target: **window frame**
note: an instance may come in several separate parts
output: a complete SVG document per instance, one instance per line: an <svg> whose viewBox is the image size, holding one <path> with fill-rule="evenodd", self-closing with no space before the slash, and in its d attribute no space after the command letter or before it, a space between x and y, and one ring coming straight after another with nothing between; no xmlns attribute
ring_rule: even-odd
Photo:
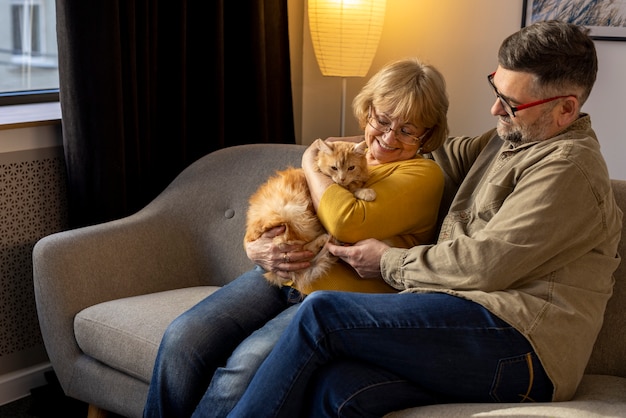
<svg viewBox="0 0 626 418"><path fill-rule="evenodd" d="M47 89L45 90L32 90L0 93L0 106L25 104L42 103L59 101L59 89Z"/></svg>
<svg viewBox="0 0 626 418"><path fill-rule="evenodd" d="M22 31L22 24L16 25L15 19L30 19L33 25L28 36L29 43L24 50L16 47L14 38L10 47L14 53L9 57L10 61L17 65L21 65L21 60L28 59L32 68L41 67L45 68L53 64L58 74L58 57L51 61L47 51L50 47L45 40L50 17L46 12L50 6L54 8L54 0L7 0L5 4L10 7L7 19L11 24L10 34L16 30ZM59 102L59 89L57 81L57 86L48 88L44 86L26 90L23 85L21 90L14 90L0 91L0 106L6 106L55 102ZM32 50L34 44L37 50ZM37 39L32 38L34 35Z"/></svg>

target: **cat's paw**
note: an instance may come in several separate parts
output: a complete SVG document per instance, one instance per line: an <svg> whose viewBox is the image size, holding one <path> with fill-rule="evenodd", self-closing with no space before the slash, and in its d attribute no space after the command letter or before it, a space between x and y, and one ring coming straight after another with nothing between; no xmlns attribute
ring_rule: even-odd
<svg viewBox="0 0 626 418"><path fill-rule="evenodd" d="M322 234L312 241L304 245L303 248L312 252L315 254L318 254L322 248L323 248L330 238L330 234Z"/></svg>
<svg viewBox="0 0 626 418"><path fill-rule="evenodd" d="M376 192L372 189L365 188L361 188L354 191L354 196L358 199L366 201L373 201L377 198Z"/></svg>

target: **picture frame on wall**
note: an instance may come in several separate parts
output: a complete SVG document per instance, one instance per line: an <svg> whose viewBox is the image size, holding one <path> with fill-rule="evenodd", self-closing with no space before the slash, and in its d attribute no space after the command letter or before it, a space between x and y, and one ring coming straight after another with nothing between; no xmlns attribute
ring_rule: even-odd
<svg viewBox="0 0 626 418"><path fill-rule="evenodd" d="M626 0L606 0L602 1L592 0L524 0L522 14L522 28L537 21L550 20L559 20L584 26L590 29L589 35L593 40L626 41Z"/></svg>

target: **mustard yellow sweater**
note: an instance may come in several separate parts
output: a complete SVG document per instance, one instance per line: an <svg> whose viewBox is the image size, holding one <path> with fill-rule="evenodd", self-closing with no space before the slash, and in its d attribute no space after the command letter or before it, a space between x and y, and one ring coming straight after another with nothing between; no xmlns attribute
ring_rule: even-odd
<svg viewBox="0 0 626 418"><path fill-rule="evenodd" d="M364 187L375 189L377 196L375 201L369 202L357 199L349 191L338 185L332 185L324 192L318 208L318 216L328 232L341 242L352 243L368 238L374 238L392 242L394 247L409 248L418 244L431 243L434 239L439 205L443 193L444 181L442 171L434 161L420 157L409 160L369 167L371 175ZM381 279L361 279L349 265L339 260L326 275L318 279L310 287L297 289L306 294L316 290L340 290L372 293L397 292L394 288L388 285Z"/></svg>

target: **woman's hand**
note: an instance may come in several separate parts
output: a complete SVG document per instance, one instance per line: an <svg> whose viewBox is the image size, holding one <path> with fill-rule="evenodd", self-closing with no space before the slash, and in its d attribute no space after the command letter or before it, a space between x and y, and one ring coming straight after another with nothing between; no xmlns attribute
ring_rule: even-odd
<svg viewBox="0 0 626 418"><path fill-rule="evenodd" d="M380 262L382 258L383 253L390 247L386 244L375 239L370 238L358 242L353 245L347 246L336 245L329 242L326 245L329 251L334 255L340 258L353 267L360 277L368 279L377 278L381 278Z"/></svg>
<svg viewBox="0 0 626 418"><path fill-rule="evenodd" d="M267 231L258 240L247 243L245 248L248 258L267 271L273 271L279 276L289 280L289 272L295 271L307 268L311 266L310 260L315 256L311 251L303 250L302 244L275 244L273 238L282 234L285 230L285 226L278 226Z"/></svg>
<svg viewBox="0 0 626 418"><path fill-rule="evenodd" d="M317 165L317 156L319 152L319 148L318 143L322 139L316 139L312 144L307 147L302 156L301 165L304 171L309 174L314 173L319 171Z"/></svg>
<svg viewBox="0 0 626 418"><path fill-rule="evenodd" d="M317 157L320 150L318 143L324 141L320 139L317 139L304 151L301 164L306 177L312 202L315 210L317 210L319 203L326 189L334 183L331 178L320 172L317 163Z"/></svg>

